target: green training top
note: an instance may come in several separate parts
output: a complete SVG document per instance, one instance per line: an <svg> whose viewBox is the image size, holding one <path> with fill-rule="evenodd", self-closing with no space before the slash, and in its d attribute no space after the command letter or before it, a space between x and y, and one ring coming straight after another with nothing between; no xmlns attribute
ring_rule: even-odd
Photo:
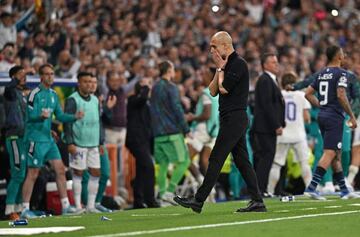
<svg viewBox="0 0 360 237"><path fill-rule="evenodd" d="M43 84L41 84L33 90L32 90L27 100L26 117L25 140L37 142L48 142L53 141L51 134L51 126L53 115L54 113L58 121L65 122L71 122L76 120L75 115L66 114L62 111L57 94L54 90L46 88ZM50 115L47 119L43 119L41 116L42 111L48 108Z"/></svg>

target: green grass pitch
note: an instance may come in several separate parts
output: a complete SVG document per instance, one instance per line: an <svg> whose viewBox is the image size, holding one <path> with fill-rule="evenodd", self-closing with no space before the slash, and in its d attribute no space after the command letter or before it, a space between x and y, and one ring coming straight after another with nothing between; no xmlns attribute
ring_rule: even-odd
<svg viewBox="0 0 360 237"><path fill-rule="evenodd" d="M188 209L180 207L170 207L154 209L148 209L121 211L108 214L90 214L75 216L57 216L46 218L29 220L29 225L25 228L38 227L67 226L84 226L85 230L56 234L44 234L39 236L103 236L107 237L126 236L146 236L181 237L196 236L213 237L248 236L252 237L261 236L285 236L294 237L345 236L349 237L360 236L360 200L341 200L337 197L329 197L327 201L317 201L298 196L294 202L280 202L278 198L269 199L265 200L268 209L268 213L233 213L236 209L246 205L247 201L237 201L205 205L201 214L197 214ZM0 228L9 228L7 220L0 222ZM112 219L111 221L100 221L102 215Z"/></svg>

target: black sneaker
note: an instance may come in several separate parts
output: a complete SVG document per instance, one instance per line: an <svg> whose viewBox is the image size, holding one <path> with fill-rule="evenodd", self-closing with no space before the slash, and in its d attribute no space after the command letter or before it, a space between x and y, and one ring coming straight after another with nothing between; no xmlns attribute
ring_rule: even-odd
<svg viewBox="0 0 360 237"><path fill-rule="evenodd" d="M236 210L236 213L243 212L266 212L267 210L263 202L253 200L248 203L247 207L243 208L238 208L240 209Z"/></svg>
<svg viewBox="0 0 360 237"><path fill-rule="evenodd" d="M195 199L195 197L184 198L177 196L173 198L173 200L180 205L186 208L191 208L194 212L199 213L201 213L203 205L203 202L200 202Z"/></svg>
<svg viewBox="0 0 360 237"><path fill-rule="evenodd" d="M146 204L148 208L160 208L161 207L160 203L154 200L155 201L147 202Z"/></svg>

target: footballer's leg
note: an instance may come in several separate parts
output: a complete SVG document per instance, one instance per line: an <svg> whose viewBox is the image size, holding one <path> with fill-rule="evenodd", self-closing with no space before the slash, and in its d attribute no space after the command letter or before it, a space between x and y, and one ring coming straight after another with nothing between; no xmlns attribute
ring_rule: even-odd
<svg viewBox="0 0 360 237"><path fill-rule="evenodd" d="M92 213L96 213L101 212L95 208L95 201L98 191L99 183L99 179L101 174L100 169L100 156L99 149L98 147L94 147L92 148L87 148L86 165L88 168L89 173L88 192L88 202L86 207L87 211L88 212Z"/></svg>
<svg viewBox="0 0 360 237"><path fill-rule="evenodd" d="M281 168L285 165L286 158L290 145L288 144L282 143L278 143L276 147L276 151L273 163L271 169L269 173L269 179L267 187L267 192L271 195L273 195L275 191L275 188L278 182L279 181Z"/></svg>

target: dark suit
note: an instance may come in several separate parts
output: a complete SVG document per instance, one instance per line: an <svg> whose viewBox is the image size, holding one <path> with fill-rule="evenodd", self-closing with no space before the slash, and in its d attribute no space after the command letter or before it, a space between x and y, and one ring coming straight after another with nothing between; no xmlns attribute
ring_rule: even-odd
<svg viewBox="0 0 360 237"><path fill-rule="evenodd" d="M277 137L276 133L276 129L280 127L285 127L285 103L280 89L268 73L264 72L259 78L256 85L255 92L254 122L251 131L251 141L254 152L254 165L258 180L260 190L262 193L266 192L269 174L273 161L276 149L276 141Z"/></svg>
<svg viewBox="0 0 360 237"><path fill-rule="evenodd" d="M150 111L148 101L149 87L142 87L136 94L129 97L127 107L127 132L125 145L134 156L136 160L136 176L133 181L134 201L134 207L137 208L142 207L143 203L147 204L147 206L151 207L155 204L154 193L154 185L155 181L154 170L154 166L151 154L153 142L152 141L151 122Z"/></svg>

